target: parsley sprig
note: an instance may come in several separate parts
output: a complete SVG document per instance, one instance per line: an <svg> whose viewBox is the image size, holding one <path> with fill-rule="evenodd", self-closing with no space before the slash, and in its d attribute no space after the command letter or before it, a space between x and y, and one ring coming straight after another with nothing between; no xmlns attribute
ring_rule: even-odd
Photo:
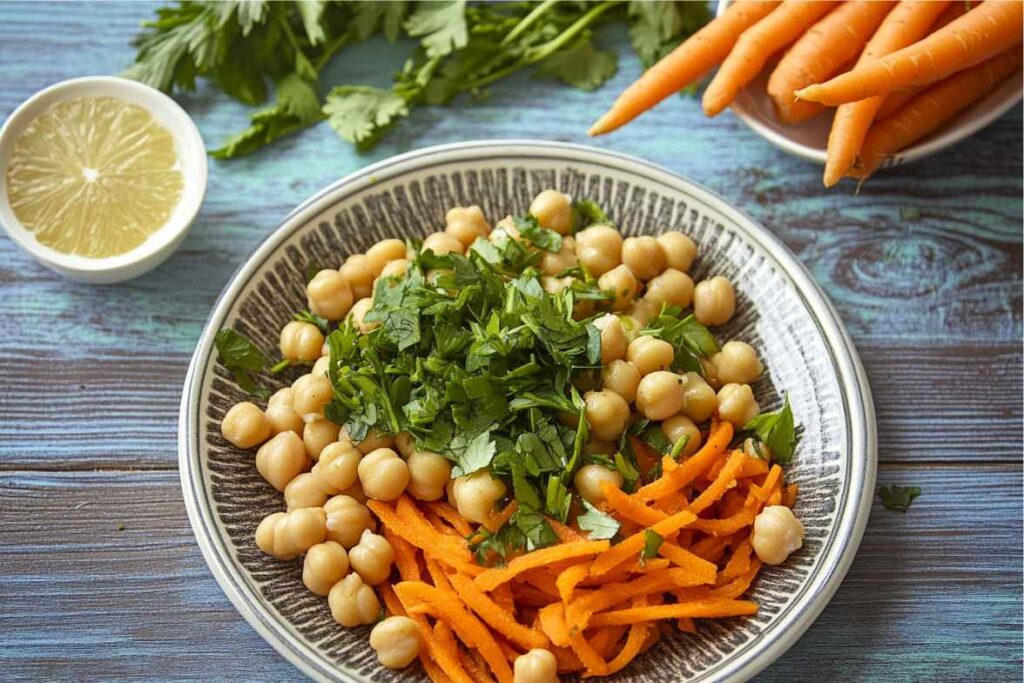
<svg viewBox="0 0 1024 683"><path fill-rule="evenodd" d="M707 3L604 0L593 2L515 2L471 3L461 0L374 2L312 0L284 3L261 0L224 0L213 3L186 1L156 9L156 19L146 23L134 43L138 51L128 75L167 92L195 89L197 78L204 78L227 94L250 106L264 105L274 90L274 101L251 114L249 127L225 141L212 155L219 158L232 158L256 151L278 139L326 120L342 138L364 149L370 147L417 106L447 104L464 95L475 101L487 97L489 87L511 74L531 67L538 76L556 79L581 90L594 90L616 73L618 57L596 46L593 29L611 22L628 23L631 43L645 65L653 63L709 19ZM378 33L393 43L403 35L416 41L417 45L389 90L358 84L342 84L326 90L321 75L337 53Z"/></svg>

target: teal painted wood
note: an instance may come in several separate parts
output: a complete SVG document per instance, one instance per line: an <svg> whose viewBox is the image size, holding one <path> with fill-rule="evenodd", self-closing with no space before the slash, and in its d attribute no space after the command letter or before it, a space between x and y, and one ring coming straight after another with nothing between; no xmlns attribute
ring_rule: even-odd
<svg viewBox="0 0 1024 683"><path fill-rule="evenodd" d="M172 260L144 278L108 288L63 281L0 237L0 566L0 678L185 679L287 680L298 676L240 619L206 570L187 526L174 471L176 410L187 361L215 296L245 256L298 202L339 176L406 149L476 138L536 137L594 144L650 159L707 185L770 227L800 257L836 304L861 351L875 392L880 434L881 483L919 483L926 493L906 516L876 508L852 573L822 618L794 648L762 676L763 680L838 679L1021 679L1021 540L1022 114L1019 106L981 133L932 159L880 175L855 194L852 184L825 193L818 168L779 153L728 114L706 121L693 98L673 98L618 134L592 141L582 132L614 94L640 73L621 29L602 29L600 39L624 55L614 81L596 94L580 93L524 75L511 79L482 104L418 111L370 154L359 155L324 125L233 163L211 160L208 199L192 232ZM0 3L0 118L41 87L76 75L117 73L131 61L130 38L156 5L123 3ZM371 40L336 59L327 81L385 84L408 48ZM246 124L246 108L204 88L179 98L212 146ZM900 220L904 208L920 209L920 220Z"/></svg>

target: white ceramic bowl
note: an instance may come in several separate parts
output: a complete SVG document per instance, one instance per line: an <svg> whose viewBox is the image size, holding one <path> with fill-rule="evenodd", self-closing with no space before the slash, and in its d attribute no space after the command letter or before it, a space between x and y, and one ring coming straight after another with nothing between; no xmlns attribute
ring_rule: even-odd
<svg viewBox="0 0 1024 683"><path fill-rule="evenodd" d="M0 223L12 240L44 265L71 279L98 284L118 282L141 275L163 262L178 246L184 238L197 214L206 190L207 164L205 147L198 130L191 118L174 100L157 90L132 80L107 76L92 76L63 81L38 92L27 100L10 115L0 129ZM25 128L40 114L59 101L81 96L108 96L127 101L145 108L172 134L184 183L181 199L167 223L155 232L141 245L127 253L103 258L91 258L61 253L39 242L34 235L23 227L15 215L8 200L6 184L6 168L16 140Z"/></svg>
<svg viewBox="0 0 1024 683"><path fill-rule="evenodd" d="M767 66L757 78L738 94L731 107L734 114L754 131L780 149L795 156L823 165L826 160L827 141L832 122L832 109L828 110L809 120L795 125L782 124L775 116L771 99L765 88L772 69ZM998 118L1016 104L1022 97L1020 76L1012 76L1004 81L984 98L959 114L936 131L916 143L886 159L882 164L882 168L904 164L930 156L968 137ZM729 0L719 0L717 12L721 14L729 4Z"/></svg>
<svg viewBox="0 0 1024 683"><path fill-rule="evenodd" d="M842 581L859 544L873 497L876 462L876 433L870 390L855 350L835 311L799 261L767 230L716 195L684 177L635 158L583 146L533 141L482 141L422 149L375 164L334 183L304 202L255 250L232 277L214 307L192 359L183 392L179 426L179 465L183 494L191 524L208 565L229 598L256 630L300 669L315 679L368 682L423 680L422 669L383 670L367 642L368 628L342 629L332 620L326 601L302 586L302 559L281 563L256 548L253 533L263 516L283 508L282 496L256 472L253 451L241 451L223 439L218 426L230 405L248 399L217 359L213 336L224 327L235 328L268 353L276 354L279 330L305 302L304 271L312 264L333 265L387 237L421 237L442 227L447 208L478 203L490 219L526 211L534 194L547 187L599 202L626 234L659 233L673 228L690 234L700 253L692 272L697 280L716 274L728 276L737 289L737 316L715 331L721 339L740 338L753 345L769 370L753 387L764 410L775 410L787 392L803 434L786 478L800 486L795 512L806 527L805 546L782 565L764 569L749 595L761 608L752 618L701 621L698 634L672 633L610 680L655 683L747 680L792 645L820 613ZM303 371L297 367L266 379L273 390L293 380Z"/></svg>

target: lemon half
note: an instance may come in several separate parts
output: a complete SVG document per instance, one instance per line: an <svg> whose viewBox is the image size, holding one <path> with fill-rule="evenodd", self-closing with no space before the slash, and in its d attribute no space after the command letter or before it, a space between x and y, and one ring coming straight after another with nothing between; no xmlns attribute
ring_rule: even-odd
<svg viewBox="0 0 1024 683"><path fill-rule="evenodd" d="M155 120L146 108L112 97L80 97L59 101L31 122L16 140L6 173L8 200L17 219L41 243L61 253L100 259L130 252L168 222L182 196L183 182L172 134Z"/></svg>

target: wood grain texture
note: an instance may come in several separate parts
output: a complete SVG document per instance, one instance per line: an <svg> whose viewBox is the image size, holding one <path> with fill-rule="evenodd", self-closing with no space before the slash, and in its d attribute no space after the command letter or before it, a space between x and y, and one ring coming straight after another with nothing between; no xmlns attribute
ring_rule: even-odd
<svg viewBox="0 0 1024 683"><path fill-rule="evenodd" d="M581 93L524 75L511 79L480 105L418 110L372 153L359 155L322 125L244 160L211 163L207 200L191 234L171 261L141 279L109 288L70 283L35 263L5 238L0 238L0 622L0 679L203 679L293 680L299 677L234 611L207 570L186 524L175 472L176 413L187 362L213 301L236 267L295 204L343 174L408 149L475 138L534 137L588 143L650 159L710 187L769 227L797 254L834 301L861 352L874 388L878 416L882 483L917 483L926 490L907 516L876 508L852 573L817 623L791 651L762 675L763 680L897 680L1021 680L1021 536L1022 116L1020 106L974 137L926 161L886 172L855 193L851 184L826 193L820 185L820 169L780 153L728 114L707 121L694 98L674 98L607 139L587 140L583 132L609 99L640 72L623 30L601 29L598 40L624 54L617 77L596 94ZM0 119L38 89L67 77L120 72L131 60L130 38L155 7L145 3L0 3ZM336 59L326 80L385 85L411 46L372 41ZM246 125L247 109L205 88L181 98L211 146ZM900 219L905 207L920 210L919 220Z"/></svg>

